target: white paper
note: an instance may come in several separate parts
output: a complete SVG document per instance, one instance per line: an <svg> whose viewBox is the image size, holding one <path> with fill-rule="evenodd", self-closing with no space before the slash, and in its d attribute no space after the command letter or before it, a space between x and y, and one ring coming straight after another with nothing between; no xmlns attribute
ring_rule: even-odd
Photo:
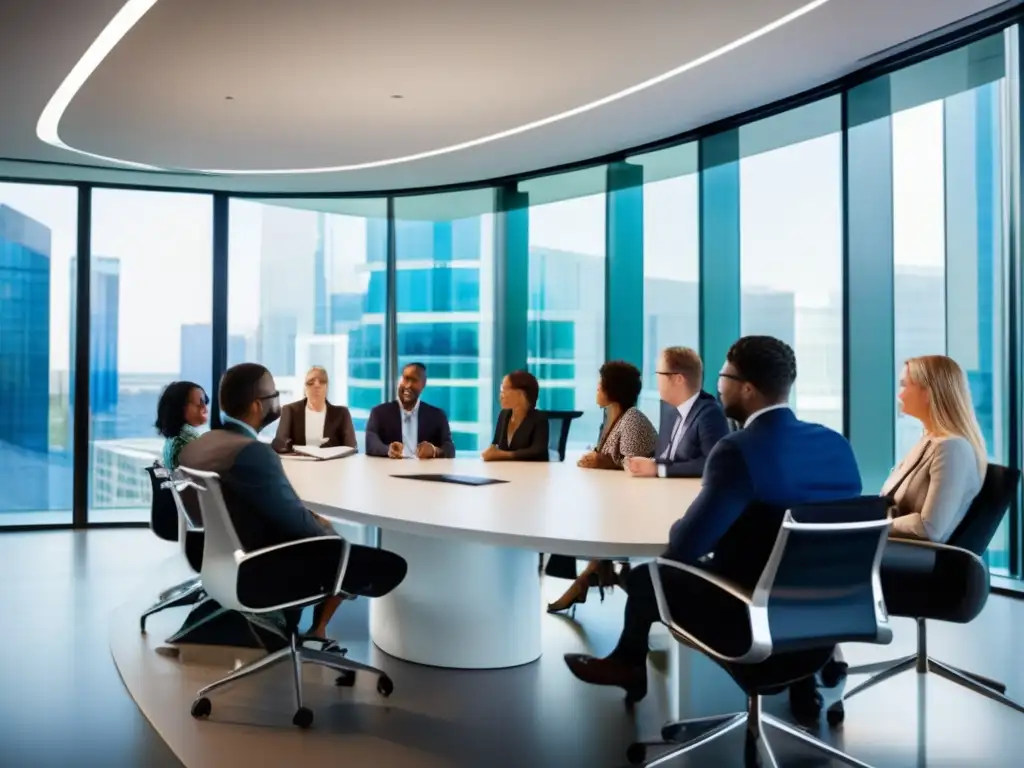
<svg viewBox="0 0 1024 768"><path fill-rule="evenodd" d="M356 449L347 446L333 447L328 448L307 446L293 446L293 450L297 453L320 460L328 460L348 456L356 453Z"/></svg>

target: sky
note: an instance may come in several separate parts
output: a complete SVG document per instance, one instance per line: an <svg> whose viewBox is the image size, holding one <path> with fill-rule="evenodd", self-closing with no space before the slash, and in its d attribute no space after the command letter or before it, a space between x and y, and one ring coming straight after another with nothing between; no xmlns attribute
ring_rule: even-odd
<svg viewBox="0 0 1024 768"><path fill-rule="evenodd" d="M97 189L93 197L92 254L117 258L121 261L119 364L123 372L178 372L181 324L212 322L212 198L204 195ZM794 291L799 304L823 304L840 293L842 252L840 136L839 132L741 159L741 234L743 286ZM895 263L940 266L944 263L943 103L933 102L893 116ZM644 190L644 271L647 276L691 281L697 279L698 223L696 174L649 183ZM69 261L76 250L76 190L67 187L0 183L0 201L42 222L52 230L51 309L51 368L66 371L69 352ZM229 325L232 333L252 331L259 321L262 241L262 203L231 202L229 241ZM533 207L530 216L530 243L534 245L604 256L605 199L602 194ZM350 263L365 260L366 224L358 218L332 214L332 235L341 251L354 254Z"/></svg>

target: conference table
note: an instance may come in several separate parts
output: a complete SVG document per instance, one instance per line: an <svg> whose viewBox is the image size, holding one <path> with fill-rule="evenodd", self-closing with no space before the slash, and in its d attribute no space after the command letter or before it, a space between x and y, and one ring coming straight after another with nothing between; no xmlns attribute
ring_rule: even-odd
<svg viewBox="0 0 1024 768"><path fill-rule="evenodd" d="M658 556L665 548L669 530L699 491L700 480L635 478L622 471L581 469L572 461L558 463L484 462L477 458L421 461L378 458L360 454L329 461L285 461L286 474L301 499L312 510L334 521L372 526L380 531L380 546L404 557L410 566L404 582L389 595L370 601L370 636L376 647L401 660L444 668L473 669L509 668L535 661L541 654L542 601L537 552L554 553L584 558L638 558ZM408 478L415 474L444 474L505 481L493 484L473 486Z"/></svg>

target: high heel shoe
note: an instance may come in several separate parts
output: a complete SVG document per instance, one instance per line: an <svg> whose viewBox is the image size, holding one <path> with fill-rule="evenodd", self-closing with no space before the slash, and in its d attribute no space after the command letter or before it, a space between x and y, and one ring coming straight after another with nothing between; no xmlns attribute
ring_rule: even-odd
<svg viewBox="0 0 1024 768"><path fill-rule="evenodd" d="M547 613L559 613L563 611L569 610L572 616L575 612L576 605L585 603L587 598L589 587L581 584L578 581L573 583L557 601L548 604L547 609Z"/></svg>

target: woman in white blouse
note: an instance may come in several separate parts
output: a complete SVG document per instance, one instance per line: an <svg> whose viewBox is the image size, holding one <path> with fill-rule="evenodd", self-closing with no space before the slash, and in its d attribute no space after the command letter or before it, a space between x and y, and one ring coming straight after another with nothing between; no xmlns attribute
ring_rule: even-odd
<svg viewBox="0 0 1024 768"><path fill-rule="evenodd" d="M356 436L350 412L346 407L331 404L327 401L328 381L327 371L319 366L313 366L305 376L305 398L283 407L273 446L280 453L292 452L293 446L334 447L347 446L356 448Z"/></svg>
<svg viewBox="0 0 1024 768"><path fill-rule="evenodd" d="M958 364L948 356L932 355L908 359L901 373L899 399L902 413L920 420L925 430L920 440L897 465L880 491L893 500L893 536L922 539L941 543L946 542L963 519L972 501L980 491L987 466L987 451L973 407L966 377Z"/></svg>

